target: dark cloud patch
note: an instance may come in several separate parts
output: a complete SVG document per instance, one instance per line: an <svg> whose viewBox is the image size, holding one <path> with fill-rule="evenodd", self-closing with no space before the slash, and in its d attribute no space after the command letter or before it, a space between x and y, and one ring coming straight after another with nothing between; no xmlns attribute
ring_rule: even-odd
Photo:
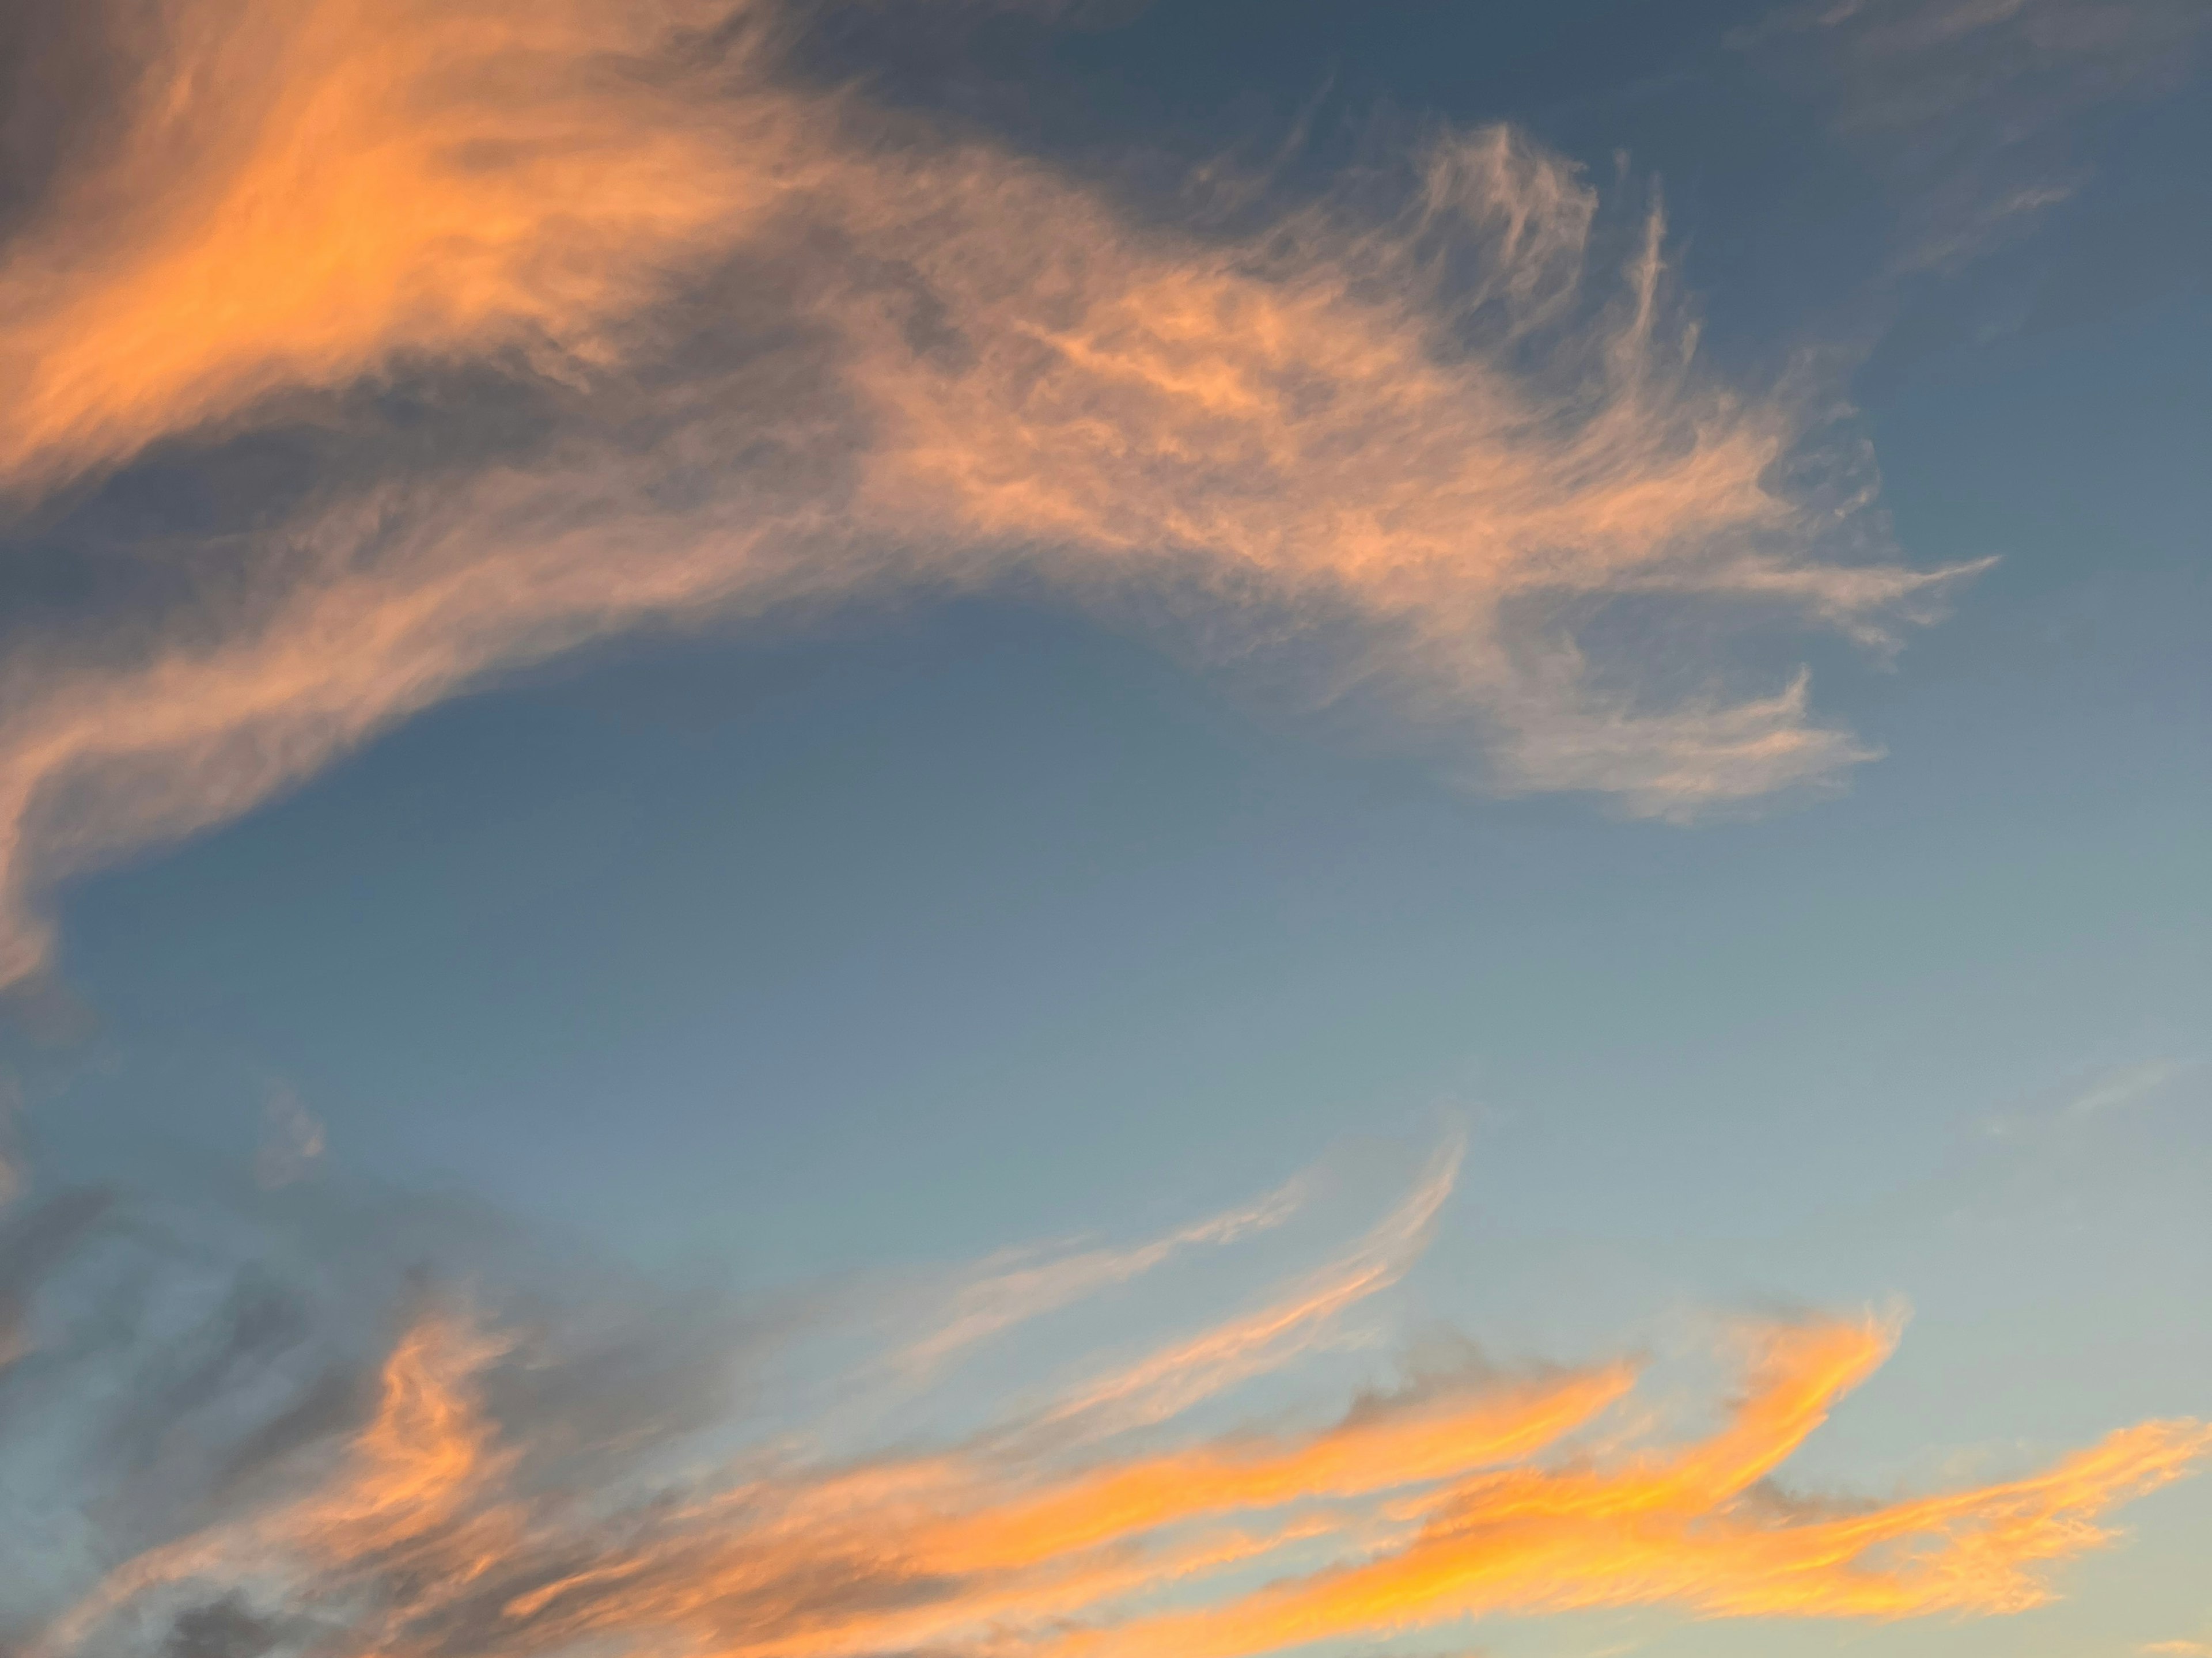
<svg viewBox="0 0 2212 1658"><path fill-rule="evenodd" d="M118 52L123 15L106 7L63 0L13 0L0 10L0 245L30 215L73 163L82 163L99 143L107 114L135 70L130 56ZM133 9L142 15L154 9L143 3Z"/></svg>
<svg viewBox="0 0 2212 1658"><path fill-rule="evenodd" d="M87 1191L49 1199L2 1253L19 1304L21 1356L0 1376L0 1533L13 1535L19 1570L0 1585L0 1631L39 1612L112 1563L222 1514L230 1492L288 1438L286 1427L349 1359L344 1296L295 1250L279 1249L238 1217L204 1217L168 1205ZM344 1413L325 1411L319 1425L325 1431L344 1425Z"/></svg>
<svg viewBox="0 0 2212 1658"><path fill-rule="evenodd" d="M30 1300L45 1275L64 1256L78 1237L95 1224L112 1201L111 1194L94 1189L64 1193L45 1202L0 1228L0 1377L8 1362L21 1357L27 1337L24 1326ZM0 1428L4 1428L5 1385L0 1382Z"/></svg>
<svg viewBox="0 0 2212 1658"><path fill-rule="evenodd" d="M277 1627L250 1613L240 1597L228 1596L220 1600L185 1611L176 1618L163 1650L163 1658L261 1658L275 1648L280 1637Z"/></svg>
<svg viewBox="0 0 2212 1658"><path fill-rule="evenodd" d="M731 1412L752 1340L728 1297L697 1286L680 1294L626 1283L565 1242L467 1205L324 1189L311 1201L75 1190L24 1210L0 1230L0 1333L18 1356L0 1370L0 1650L123 1561L279 1500L323 1470L378 1408L378 1364L398 1331L428 1308L465 1302L512 1332L512 1352L484 1376L488 1408L502 1430L534 1446L532 1469L517 1488L581 1487ZM180 1610L163 1654L252 1655L270 1649L282 1632L228 1598Z"/></svg>

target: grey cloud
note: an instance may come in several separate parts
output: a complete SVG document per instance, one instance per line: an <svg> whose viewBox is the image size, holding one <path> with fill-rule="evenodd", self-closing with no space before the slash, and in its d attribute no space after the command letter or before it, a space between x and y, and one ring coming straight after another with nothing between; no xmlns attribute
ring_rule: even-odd
<svg viewBox="0 0 2212 1658"><path fill-rule="evenodd" d="M1784 9L1735 40L1827 103L1838 134L1885 175L1899 203L1894 270L1954 271L2029 233L2050 210L2088 188L2093 174L2082 142L2082 125L2100 109L2167 98L2191 83L2212 24L2204 8L2191 0L1829 0Z"/></svg>
<svg viewBox="0 0 2212 1658"><path fill-rule="evenodd" d="M262 1658L277 1646L282 1637L278 1627L247 1612L241 1599L234 1595L178 1613L162 1650L162 1658Z"/></svg>
<svg viewBox="0 0 2212 1658"><path fill-rule="evenodd" d="M18 1333L18 1357L0 1370L0 1651L131 1557L278 1499L374 1411L376 1367L398 1328L424 1309L464 1295L513 1330L513 1360L486 1379L490 1407L531 1439L545 1476L586 1484L613 1467L635 1474L644 1447L670 1442L726 1415L740 1397L752 1336L720 1297L623 1286L564 1245L465 1206L325 1190L310 1204L69 1191L26 1210L0 1231L0 1303ZM185 1599L171 1638L175 1651L227 1651L220 1643L275 1637L249 1600Z"/></svg>

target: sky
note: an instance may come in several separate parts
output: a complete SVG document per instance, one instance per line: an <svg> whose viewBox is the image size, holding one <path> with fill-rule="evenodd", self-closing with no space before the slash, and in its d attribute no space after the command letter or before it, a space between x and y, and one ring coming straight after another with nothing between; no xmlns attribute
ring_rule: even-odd
<svg viewBox="0 0 2212 1658"><path fill-rule="evenodd" d="M2212 703L2204 661L2212 493L2212 14L2186 0L17 0L0 31L0 1658L2212 1658Z"/></svg>

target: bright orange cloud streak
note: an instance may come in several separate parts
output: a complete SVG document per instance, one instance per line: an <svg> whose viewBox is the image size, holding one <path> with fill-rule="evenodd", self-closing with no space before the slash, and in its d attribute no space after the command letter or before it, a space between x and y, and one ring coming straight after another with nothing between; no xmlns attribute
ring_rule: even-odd
<svg viewBox="0 0 2212 1658"><path fill-rule="evenodd" d="M636 310L701 250L731 242L776 193L775 171L763 155L773 121L763 101L714 98L715 75L676 73L665 50L683 21L681 8L653 0L554 0L526 7L482 0L197 0L119 22L122 47L144 54L128 128L96 171L68 183L39 234L11 248L0 273L0 377L12 390L0 416L0 484L52 476L125 455L153 438L234 413L272 390L341 385L401 357L471 355L508 349L593 354L605 349L599 331Z"/></svg>
<svg viewBox="0 0 2212 1658"><path fill-rule="evenodd" d="M299 1493L127 1562L35 1640L33 1658L133 1658L182 1611L221 1602L269 1630L313 1631L313 1651L337 1658L486 1658L585 1652L652 1658L866 1658L922 1649L965 1658L1255 1658L1329 1639L1372 1643L1484 1615L1601 1606L1673 1606L1687 1616L1875 1618L2017 1612L2049 1594L2039 1570L2107 1541L2100 1519L2112 1506L2187 1473L2212 1448L2212 1428L2195 1422L2142 1423L2025 1478L1891 1503L1797 1502L1771 1483L1790 1456L1891 1351L1895 1325L1868 1317L1753 1328L1741 1392L1716 1430L1680 1442L1607 1416L1632 1401L1636 1366L1449 1378L1363 1401L1334 1425L1301 1433L1187 1435L1167 1447L1073 1449L1022 1431L1018 1418L959 1448L843 1461L763 1454L669 1485L580 1489L550 1478L535 1445L507 1434L490 1404L509 1351L449 1311L418 1321L386 1360L378 1407L349 1442L301 1463Z"/></svg>

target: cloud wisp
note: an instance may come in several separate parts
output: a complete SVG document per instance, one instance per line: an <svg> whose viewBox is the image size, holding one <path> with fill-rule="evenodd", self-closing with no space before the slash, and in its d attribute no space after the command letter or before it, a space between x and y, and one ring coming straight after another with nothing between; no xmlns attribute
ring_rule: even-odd
<svg viewBox="0 0 2212 1658"><path fill-rule="evenodd" d="M238 815L398 720L493 675L623 629L759 616L789 605L1003 586L1158 622L1199 653L1305 660L1309 699L1359 699L1458 756L1450 764L1493 788L1595 791L1633 812L1674 817L1833 780L1871 750L1813 714L1804 677L1747 680L1719 641L1743 625L1826 628L1878 650L1936 611L1963 568L1918 572L1887 562L1858 519L1864 494L1801 485L1805 397L1721 382L1698 362L1695 327L1668 289L1660 216L1602 201L1576 165L1507 128L1438 133L1412 154L1268 213L1152 208L978 137L809 83L786 65L803 14L766 4L180 0L110 11L112 118L71 151L0 254L0 365L21 393L0 410L0 492L26 504L87 489L149 452L218 477L243 434L309 455L305 483L112 554L144 578L0 638L0 979L35 974L50 950L40 896L71 872ZM1669 607L1705 644L1679 657L1600 647L1585 624L1619 603Z"/></svg>
<svg viewBox="0 0 2212 1658"><path fill-rule="evenodd" d="M908 1344L896 1355L893 1367L915 1380L924 1380L963 1352L1035 1319L1064 1309L1090 1296L1133 1282L1197 1245L1228 1245L1280 1224L1296 1212L1305 1195L1304 1181L1294 1181L1257 1202L1197 1222L1133 1248L1019 1251L987 1260L951 1291L944 1315L934 1328Z"/></svg>
<svg viewBox="0 0 2212 1658"><path fill-rule="evenodd" d="M2084 118L2101 109L2157 101L2186 87L2212 32L2202 8L2186 0L1844 0L1839 3L1786 6L1735 38L1833 100L1837 134L1879 167L1901 195L1893 273L1954 272L2025 234L2053 209L2075 197L2092 175L2079 143Z"/></svg>
<svg viewBox="0 0 2212 1658"><path fill-rule="evenodd" d="M50 1556L45 1601L13 1591L10 1649L42 1658L126 1658L188 1649L261 1655L629 1655L653 1658L868 1658L921 1651L962 1658L1135 1654L1236 1658L1348 1639L1366 1647L1485 1617L1580 1606L1655 1606L1690 1617L1879 1618L2010 1613L2048 1596L2047 1568L2110 1540L2102 1518L2113 1506L2186 1473L2212 1447L2212 1428L2188 1421L2142 1423L2014 1479L1927 1496L1865 1500L1793 1494L1782 1485L1789 1459L1889 1354L1899 1327L1872 1315L1744 1326L1738 1390L1706 1426L1674 1424L1643 1397L1638 1363L1456 1370L1368 1394L1320 1425L1198 1429L1172 1405L1219 1391L1218 1349L1252 1350L1250 1315L1165 1345L1143 1366L1170 1406L1084 1436L1040 1433L1091 1385L1044 1403L1008 1403L995 1428L942 1445L832 1445L789 1435L698 1461L697 1416L670 1421L665 1387L624 1409L622 1388L564 1386L563 1369L591 1363L556 1328L580 1309L501 1321L457 1293L415 1291L395 1337L353 1386L310 1385L332 1342L311 1315L239 1317L240 1288L196 1297L206 1330L131 1331L68 1310L68 1297L130 1279L120 1261L150 1235L114 1211L82 1204L37 1224L42 1264L23 1289L29 1340L0 1376L0 1456L19 1449L37 1412L143 1411L150 1388L222 1455L200 1457L201 1485L170 1498L166 1535ZM1346 1261L1371 1261L1422 1228L1449 1180L1445 1159ZM1273 1342L1259 1363L1288 1386L1300 1348ZM1346 1296L1372 1295L1389 1275L1368 1272ZM273 1294L270 1267L255 1263L255 1295ZM1178 1368L1211 1385L1166 1388ZM1310 1301L1305 1284L1270 1304Z"/></svg>

